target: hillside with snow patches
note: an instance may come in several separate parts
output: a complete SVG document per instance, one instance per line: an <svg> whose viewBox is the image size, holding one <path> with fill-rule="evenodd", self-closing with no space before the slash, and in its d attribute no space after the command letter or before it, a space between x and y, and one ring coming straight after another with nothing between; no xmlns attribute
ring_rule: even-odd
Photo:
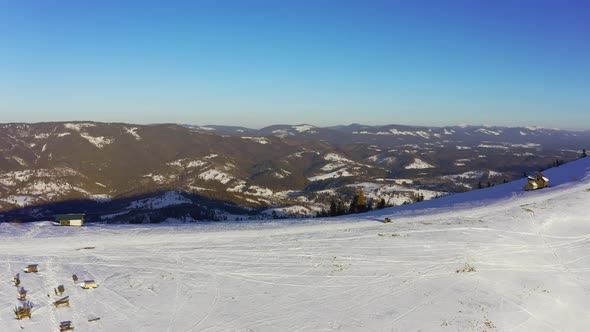
<svg viewBox="0 0 590 332"><path fill-rule="evenodd" d="M92 122L0 123L0 220L42 221L58 213L85 212L91 221L128 222L160 222L170 218L199 221L262 218L270 211L281 217L310 217L329 209L332 202L348 205L363 187L371 205L382 202L388 205L397 205L440 196L513 180L560 162L570 161L579 157L590 138L590 133L537 128L517 128L474 126L431 127L391 125L377 126L353 125L329 127L319 127L308 124L292 125L275 125L260 129L216 125L198 126L167 124L148 125Z"/></svg>
<svg viewBox="0 0 590 332"><path fill-rule="evenodd" d="M49 222L18 224L0 223L0 331L57 331L59 321L71 320L77 331L453 331L587 331L590 321L586 306L590 301L590 220L587 213L590 202L590 158L584 158L545 172L551 182L551 187L532 192L523 192L524 179L493 187L358 215L336 218L278 221L141 225L89 225L81 228L52 226ZM10 279L18 272L33 306L32 319L15 320L12 313L18 294ZM71 307L57 308L51 304L56 298L52 289L64 284ZM94 279L99 288L85 290L70 277L75 273L81 280ZM22 268L31 263L39 264L39 273L25 274ZM381 223L385 217L392 218L392 224ZM183 199L170 194L169 199Z"/></svg>

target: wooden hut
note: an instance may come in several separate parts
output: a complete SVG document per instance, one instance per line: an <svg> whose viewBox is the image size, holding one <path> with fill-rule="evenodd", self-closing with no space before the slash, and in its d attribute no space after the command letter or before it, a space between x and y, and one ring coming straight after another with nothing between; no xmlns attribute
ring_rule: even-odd
<svg viewBox="0 0 590 332"><path fill-rule="evenodd" d="M60 330L60 332L66 331L70 331L74 330L74 328L71 321L62 321L59 326Z"/></svg>
<svg viewBox="0 0 590 332"><path fill-rule="evenodd" d="M95 281L93 280L85 280L81 287L85 289L88 289L97 288L97 285Z"/></svg>
<svg viewBox="0 0 590 332"><path fill-rule="evenodd" d="M31 306L27 304L24 305L19 307L15 307L14 311L16 318L16 319L20 320L27 317L30 319L31 319Z"/></svg>
<svg viewBox="0 0 590 332"><path fill-rule="evenodd" d="M66 288L62 285L59 285L58 287L54 289L55 294L58 295L62 295L64 293L65 289Z"/></svg>
<svg viewBox="0 0 590 332"><path fill-rule="evenodd" d="M29 264L24 270L25 273L37 273L38 271L38 265L36 264Z"/></svg>
<svg viewBox="0 0 590 332"><path fill-rule="evenodd" d="M61 298L54 302L54 306L58 308L60 307L67 306L69 307L69 296L67 296L62 298Z"/></svg>
<svg viewBox="0 0 590 332"><path fill-rule="evenodd" d="M59 223L60 226L83 226L85 214L59 214L54 216L55 220Z"/></svg>
<svg viewBox="0 0 590 332"><path fill-rule="evenodd" d="M534 177L529 177L524 189L528 191L531 190L535 190L544 188L548 186L549 184L549 180L543 173L539 173Z"/></svg>

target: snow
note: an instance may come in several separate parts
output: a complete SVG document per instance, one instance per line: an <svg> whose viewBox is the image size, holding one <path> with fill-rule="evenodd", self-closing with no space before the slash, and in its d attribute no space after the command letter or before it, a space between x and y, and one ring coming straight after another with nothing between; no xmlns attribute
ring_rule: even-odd
<svg viewBox="0 0 590 332"><path fill-rule="evenodd" d="M0 202L1 201L14 205L21 207L24 207L32 204L34 198L30 197L31 196L17 195L11 195L5 198L0 198Z"/></svg>
<svg viewBox="0 0 590 332"><path fill-rule="evenodd" d="M405 169L421 169L434 168L434 166L426 162L425 162L418 158L415 158L413 162L405 167Z"/></svg>
<svg viewBox="0 0 590 332"><path fill-rule="evenodd" d="M217 181L223 183L221 184L226 184L232 180L234 179L234 177L228 174L214 169L210 169L198 175L199 178L208 181Z"/></svg>
<svg viewBox="0 0 590 332"><path fill-rule="evenodd" d="M525 152L527 153L514 153L515 156L523 157L530 156L534 156L534 154L529 152Z"/></svg>
<svg viewBox="0 0 590 332"><path fill-rule="evenodd" d="M198 168L207 165L207 163L201 160L181 159L170 162L168 162L167 165L172 166L190 168Z"/></svg>
<svg viewBox="0 0 590 332"><path fill-rule="evenodd" d="M78 331L434 331L586 331L590 321L586 310L590 297L590 226L586 207L590 205L590 157L543 172L551 179L552 187L530 192L522 191L525 179L493 187L359 215L323 219L150 225L89 225L85 227L54 227L48 222L17 224L0 222L0 331L55 331L59 321L70 320ZM17 302L15 288L9 281L19 272L22 284L28 291L27 297L35 304L32 319L15 320L11 310ZM53 287L64 284L72 306L63 308L52 307ZM72 282L72 273L82 280L94 279L98 285L97 289L83 290ZM24 274L21 269L32 263L39 264L39 274ZM90 317L101 317L99 322L88 323ZM389 225L380 222L386 217L393 219Z"/></svg>
<svg viewBox="0 0 590 332"><path fill-rule="evenodd" d="M214 189L206 188L192 185L191 184L188 188L193 191L214 191Z"/></svg>
<svg viewBox="0 0 590 332"><path fill-rule="evenodd" d="M185 166L188 168L196 168L201 167L207 164L205 162L198 160L193 160L195 161L191 161Z"/></svg>
<svg viewBox="0 0 590 332"><path fill-rule="evenodd" d="M330 161L345 162L349 163L353 163L355 162L347 158L341 156L335 153L329 153L324 156L324 160Z"/></svg>
<svg viewBox="0 0 590 332"><path fill-rule="evenodd" d="M272 173L272 176L279 179L282 179L291 175L291 172L290 172L286 170L282 169L280 170Z"/></svg>
<svg viewBox="0 0 590 332"><path fill-rule="evenodd" d="M25 160L21 158L16 156L12 156L11 158L19 163L20 165L25 167L28 166L28 165Z"/></svg>
<svg viewBox="0 0 590 332"><path fill-rule="evenodd" d="M330 163L325 165L320 168L321 170L329 172L332 171L339 169L340 169L347 166L346 164L342 163L338 162L340 163Z"/></svg>
<svg viewBox="0 0 590 332"><path fill-rule="evenodd" d="M300 133L301 133L305 132L310 131L316 127L312 125L299 125L297 126L292 126L292 128Z"/></svg>
<svg viewBox="0 0 590 332"><path fill-rule="evenodd" d="M261 137L252 137L244 136L240 138L244 139L249 140L254 142L257 143L265 145L266 144L270 144L270 142L267 138Z"/></svg>
<svg viewBox="0 0 590 332"><path fill-rule="evenodd" d="M225 189L226 191L231 192L242 192L247 191L245 190L249 188L243 183L238 184L230 188Z"/></svg>
<svg viewBox="0 0 590 332"><path fill-rule="evenodd" d="M35 134L34 137L36 139L46 139L50 137L52 135L49 133L42 133L38 134Z"/></svg>
<svg viewBox="0 0 590 332"><path fill-rule="evenodd" d="M501 131L495 131L483 128L479 129L475 131L478 132L489 135L498 136L503 132Z"/></svg>
<svg viewBox="0 0 590 332"><path fill-rule="evenodd" d="M167 165L172 166L182 167L182 165L185 160L186 159L179 159L181 160L171 161L173 162L168 162Z"/></svg>
<svg viewBox="0 0 590 332"><path fill-rule="evenodd" d="M526 143L522 144L508 144L512 147L523 148L537 148L541 147L541 145L536 143Z"/></svg>
<svg viewBox="0 0 590 332"><path fill-rule="evenodd" d="M59 181L59 182L40 180L36 180L19 190L19 193L23 193L31 195L41 195L49 193L61 193L73 190L73 186L67 183Z"/></svg>
<svg viewBox="0 0 590 332"><path fill-rule="evenodd" d="M25 182L35 177L40 178L49 178L62 177L73 176L79 173L74 170L66 167L57 167L53 169L24 170L8 172L0 175L0 184L7 186L15 186L19 182Z"/></svg>
<svg viewBox="0 0 590 332"><path fill-rule="evenodd" d="M130 211L129 210L125 211L109 214L100 216L101 220L107 220L112 219L116 217L128 214Z"/></svg>
<svg viewBox="0 0 590 332"><path fill-rule="evenodd" d="M500 172L498 172L490 170L489 172L488 170L488 176L491 177L498 177L502 176L502 173Z"/></svg>
<svg viewBox="0 0 590 332"><path fill-rule="evenodd" d="M308 178L309 181L319 181L336 178L353 176L354 174L350 173L347 169L341 169L330 173L309 177Z"/></svg>
<svg viewBox="0 0 590 332"><path fill-rule="evenodd" d="M351 165L356 166L362 166L372 168L372 166L368 165L360 164L354 161L339 155L335 153L329 153L324 156L324 160L333 162L325 165L321 168L321 170L329 172L337 170ZM357 167L353 169L357 169Z"/></svg>
<svg viewBox="0 0 590 332"><path fill-rule="evenodd" d="M111 196L107 194L91 194L93 195L88 195L89 199L99 202L108 202L112 200L113 199L112 196Z"/></svg>
<svg viewBox="0 0 590 332"><path fill-rule="evenodd" d="M375 162L384 164L388 165L392 165L396 162L397 158L392 156L376 155L375 155L368 158L366 159L372 162Z"/></svg>
<svg viewBox="0 0 590 332"><path fill-rule="evenodd" d="M149 173L151 174L144 175L143 177L147 178L151 178L154 182L161 183L162 183L166 182L167 178L166 176L155 174Z"/></svg>
<svg viewBox="0 0 590 332"><path fill-rule="evenodd" d="M67 130L68 129L80 132L83 128L94 127L95 127L95 124L89 123L65 123L64 126Z"/></svg>
<svg viewBox="0 0 590 332"><path fill-rule="evenodd" d="M258 196L269 197L273 197L273 191L270 189L257 186L250 186L247 191L246 193L251 195Z"/></svg>
<svg viewBox="0 0 590 332"><path fill-rule="evenodd" d="M409 136L420 137L426 139L430 138L430 134L428 132L422 131L414 131L416 132L408 131L404 131L393 128L388 131L373 132L365 131L367 130L359 131L353 131L352 134L375 135L382 135L405 136Z"/></svg>
<svg viewBox="0 0 590 332"><path fill-rule="evenodd" d="M478 147L483 148L500 149L505 149L505 150L509 149L508 147L500 145L486 144L479 144Z"/></svg>
<svg viewBox="0 0 590 332"><path fill-rule="evenodd" d="M487 175L489 178L502 176L502 173L491 170L487 171L469 171L458 174L452 175L443 176L440 178L453 180L462 179L480 179Z"/></svg>
<svg viewBox="0 0 590 332"><path fill-rule="evenodd" d="M115 139L107 138L106 138L102 136L95 137L90 135L86 133L80 133L81 138L82 137L92 144L101 149L105 146L113 143Z"/></svg>
<svg viewBox="0 0 590 332"><path fill-rule="evenodd" d="M140 129L136 127L129 128L125 127L124 130L125 128L126 133L134 137L137 141L141 141L141 136L136 132Z"/></svg>
<svg viewBox="0 0 590 332"><path fill-rule="evenodd" d="M294 205L294 206L275 208L265 210L262 212L263 214L272 215L273 211L279 216L281 217L288 216L293 216L297 215L304 216L310 216L315 213L308 208L300 205Z"/></svg>
<svg viewBox="0 0 590 332"><path fill-rule="evenodd" d="M291 136L294 135L287 130L283 129L279 129L277 130L273 130L272 133L273 134L278 137L281 138L283 138L287 136Z"/></svg>
<svg viewBox="0 0 590 332"><path fill-rule="evenodd" d="M184 204L189 204L192 202L190 200L184 197L179 193L175 191L169 191L158 197L149 198L136 201L132 202L126 209L158 209L166 207Z"/></svg>

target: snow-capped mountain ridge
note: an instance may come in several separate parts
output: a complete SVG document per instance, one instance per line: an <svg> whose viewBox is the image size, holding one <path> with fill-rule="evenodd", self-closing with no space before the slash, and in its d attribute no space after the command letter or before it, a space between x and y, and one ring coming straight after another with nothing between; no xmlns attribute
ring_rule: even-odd
<svg viewBox="0 0 590 332"><path fill-rule="evenodd" d="M190 196L200 196L217 201L220 209L227 203L261 211L276 207L302 206L311 211L325 210L332 199L342 199L348 203L359 184L373 183L372 197L390 204L411 203L420 192L461 192L489 183L495 184L521 177L523 173L546 167L558 160L572 160L579 156L586 140L583 133L577 133L539 129L487 127L449 127L373 126L355 125L324 128L305 124L272 126L258 130L238 127L209 126L149 125L85 122L58 122L33 124L0 124L0 218L22 218L18 216L1 216L3 210L39 216L41 210L54 214L53 204L69 201L124 201L116 209L130 205L129 199L143 200L145 195L174 191ZM397 179L410 179L401 189L390 184ZM471 172L483 175L478 177L456 176ZM78 210L77 206L67 206L66 210ZM89 210L102 210L99 205ZM195 202L194 209L202 209Z"/></svg>

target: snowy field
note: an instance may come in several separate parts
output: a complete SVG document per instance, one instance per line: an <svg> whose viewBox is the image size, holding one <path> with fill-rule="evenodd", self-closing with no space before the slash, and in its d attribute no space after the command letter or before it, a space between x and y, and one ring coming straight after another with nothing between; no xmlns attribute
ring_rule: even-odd
<svg viewBox="0 0 590 332"><path fill-rule="evenodd" d="M495 187L353 217L254 223L209 223L144 226L122 225L114 226L96 225L80 228L52 226L48 223L0 224L0 331L58 331L58 321L71 320L77 331L417 331L589 331L590 320L587 307L590 302L590 157L546 172L553 187L533 192L522 192L523 180ZM12 310L17 303L17 289L10 280L20 272L22 285L29 291L27 297L34 305L31 319L15 320ZM64 284L71 307L56 308L50 303L57 298L52 289ZM71 280L76 273L81 280L94 279L99 287L85 291ZM31 262L39 264L39 274L25 274L22 269ZM394 220L389 225L381 222L388 215ZM88 322L93 317L100 317L100 321Z"/></svg>

